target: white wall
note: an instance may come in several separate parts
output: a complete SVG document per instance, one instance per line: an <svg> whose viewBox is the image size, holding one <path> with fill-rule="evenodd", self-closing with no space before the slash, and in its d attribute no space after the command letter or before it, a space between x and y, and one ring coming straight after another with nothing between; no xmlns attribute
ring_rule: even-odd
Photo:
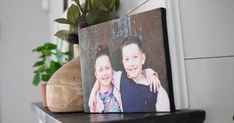
<svg viewBox="0 0 234 123"><path fill-rule="evenodd" d="M227 56L234 55L234 26L234 0L221 0L223 1L215 0L198 0L194 1L190 0L180 0L181 19L182 23L184 40L185 52L185 57L188 58L206 57L221 56Z"/></svg>
<svg viewBox="0 0 234 123"><path fill-rule="evenodd" d="M53 35L59 30L60 30L58 25L60 25L54 21L56 19L61 17L63 13L63 0L49 0L50 7L49 18L49 25L50 33L49 31L50 37L50 39L54 41L56 40L56 37Z"/></svg>
<svg viewBox="0 0 234 123"><path fill-rule="evenodd" d="M186 60L186 64L187 68L189 95L190 99L189 100L190 108L193 109L202 109L206 111L206 122L204 123L233 123L232 117L234 114L234 100L233 96L234 92L233 88L234 86L234 57L227 57L229 58L224 57L226 58L198 59L190 60Z"/></svg>
<svg viewBox="0 0 234 123"><path fill-rule="evenodd" d="M31 52L33 48L37 47L44 42L49 40L49 30L48 13L47 13L41 9L41 0L23 0L17 1L1 0L0 3L0 36L0 100L0 115L1 113L0 122L3 123L34 123L38 121L35 115L31 110L31 103L36 101L40 101L41 99L39 88L32 85L33 73L32 64L37 60L37 56Z"/></svg>
<svg viewBox="0 0 234 123"><path fill-rule="evenodd" d="M119 11L120 17L122 17L126 15L130 15L138 13L145 11L147 11L151 10L155 8L162 7L166 7L166 1L168 0L133 0L135 1L127 0L120 0L120 6ZM135 9L136 8L138 9Z"/></svg>
<svg viewBox="0 0 234 123"><path fill-rule="evenodd" d="M234 100L233 96L234 92L234 47L234 2L233 0L221 0L223 1L215 0L180 0L180 4L183 38L185 53L185 58L188 84L189 96L189 100L190 108L198 108L203 109L207 112L206 119L206 123L233 123L232 117L234 114Z"/></svg>

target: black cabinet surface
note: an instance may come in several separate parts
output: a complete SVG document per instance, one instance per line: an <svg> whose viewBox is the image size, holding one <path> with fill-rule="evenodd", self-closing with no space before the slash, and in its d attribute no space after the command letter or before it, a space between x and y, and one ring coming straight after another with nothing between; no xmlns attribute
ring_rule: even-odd
<svg viewBox="0 0 234 123"><path fill-rule="evenodd" d="M93 114L81 112L69 113L53 113L51 112L47 109L43 107L41 103L32 103L32 109L33 111L40 120L45 123L87 123L91 122L96 123L102 123L106 122L111 123L203 123L205 119L205 111L201 110L181 110L170 113L139 113L109 114Z"/></svg>

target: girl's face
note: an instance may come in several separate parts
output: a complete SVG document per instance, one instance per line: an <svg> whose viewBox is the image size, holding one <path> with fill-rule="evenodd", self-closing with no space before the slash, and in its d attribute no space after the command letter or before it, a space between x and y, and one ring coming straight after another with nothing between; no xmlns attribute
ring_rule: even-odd
<svg viewBox="0 0 234 123"><path fill-rule="evenodd" d="M96 59L95 70L95 75L97 79L100 83L102 86L109 85L111 83L112 79L112 67L109 57L105 55L101 56Z"/></svg>
<svg viewBox="0 0 234 123"><path fill-rule="evenodd" d="M136 44L129 44L131 45L124 46L122 49L122 56L123 60L122 58L123 65L129 77L134 80L138 80L141 79L141 74L143 65L145 62L145 54L140 51L138 45Z"/></svg>

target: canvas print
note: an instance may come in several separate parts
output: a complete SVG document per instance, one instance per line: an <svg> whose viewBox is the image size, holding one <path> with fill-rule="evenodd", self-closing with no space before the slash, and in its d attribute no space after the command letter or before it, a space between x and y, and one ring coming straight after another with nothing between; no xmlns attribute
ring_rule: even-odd
<svg viewBox="0 0 234 123"><path fill-rule="evenodd" d="M137 112L168 112L172 111L173 103L172 85L169 54L168 47L167 35L166 35L164 15L165 9L161 8L114 20L89 27L79 30L81 69L82 82L84 99L84 106L85 112L104 113L122 112L126 113Z"/></svg>

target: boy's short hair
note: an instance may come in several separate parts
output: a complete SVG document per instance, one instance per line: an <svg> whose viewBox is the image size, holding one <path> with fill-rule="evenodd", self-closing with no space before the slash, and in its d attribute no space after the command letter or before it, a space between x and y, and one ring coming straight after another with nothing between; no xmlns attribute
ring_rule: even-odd
<svg viewBox="0 0 234 123"><path fill-rule="evenodd" d="M127 37L122 41L121 48L122 49L124 49L122 48L131 44L136 44L141 52L143 52L143 49L141 41L138 36L131 36L131 35Z"/></svg>

